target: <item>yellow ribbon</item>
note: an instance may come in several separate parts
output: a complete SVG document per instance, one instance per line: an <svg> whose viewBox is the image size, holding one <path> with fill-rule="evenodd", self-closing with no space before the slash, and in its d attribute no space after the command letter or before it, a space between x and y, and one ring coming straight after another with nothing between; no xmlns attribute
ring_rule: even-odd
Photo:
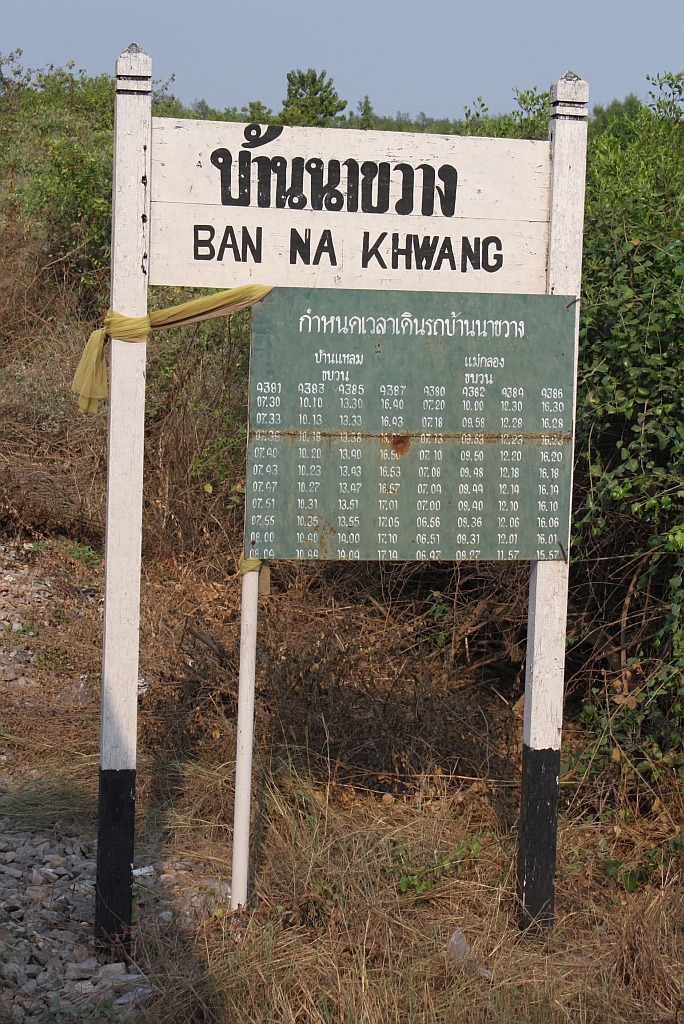
<svg viewBox="0 0 684 1024"><path fill-rule="evenodd" d="M79 409L84 413L96 413L99 400L108 397L108 385L104 346L107 339L112 338L127 342L147 342L152 331L184 326L230 314L248 307L261 300L272 290L272 286L246 285L188 301L179 305L152 312L148 317L128 317L109 309L105 317L104 327L93 332L86 345L72 382L72 390L79 395Z"/></svg>
<svg viewBox="0 0 684 1024"><path fill-rule="evenodd" d="M270 594L270 565L268 561L257 559L250 559L246 558L241 554L239 562L239 571L242 576L249 572L259 572L258 594L262 596Z"/></svg>

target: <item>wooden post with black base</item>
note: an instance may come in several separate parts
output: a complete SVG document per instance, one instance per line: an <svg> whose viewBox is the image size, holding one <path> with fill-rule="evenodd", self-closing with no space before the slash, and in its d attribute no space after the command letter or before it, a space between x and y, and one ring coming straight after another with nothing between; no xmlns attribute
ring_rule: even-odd
<svg viewBox="0 0 684 1024"><path fill-rule="evenodd" d="M130 344L112 338L110 346L110 381L104 619L95 934L97 944L105 947L128 942L132 919L132 878L134 843L138 665L146 343ZM147 280L151 138L151 58L133 43L116 63L113 207L111 267L111 308L125 316L138 317L147 314Z"/></svg>
<svg viewBox="0 0 684 1024"><path fill-rule="evenodd" d="M520 928L542 928L551 925L554 915L554 892L567 607L568 568L567 551L565 560L532 563L529 600L521 795L517 873ZM550 135L552 146L551 198L547 293L572 296L575 300L575 380L577 365L586 157L589 86L570 71L551 87L551 112Z"/></svg>

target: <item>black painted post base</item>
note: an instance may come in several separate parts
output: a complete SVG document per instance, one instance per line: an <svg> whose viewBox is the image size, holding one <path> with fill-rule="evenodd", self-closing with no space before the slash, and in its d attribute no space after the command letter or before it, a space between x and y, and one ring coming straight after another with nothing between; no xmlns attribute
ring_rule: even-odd
<svg viewBox="0 0 684 1024"><path fill-rule="evenodd" d="M114 945L129 945L132 920L132 872L134 852L135 800L136 770L104 770L100 769L99 781L97 872L95 913L95 939L98 946L108 948Z"/></svg>
<svg viewBox="0 0 684 1024"><path fill-rule="evenodd" d="M519 904L519 924L521 929L542 929L551 926L554 916L554 883L556 860L558 796L560 763L560 751L551 749L535 750L523 744L520 816L518 833L517 892Z"/></svg>

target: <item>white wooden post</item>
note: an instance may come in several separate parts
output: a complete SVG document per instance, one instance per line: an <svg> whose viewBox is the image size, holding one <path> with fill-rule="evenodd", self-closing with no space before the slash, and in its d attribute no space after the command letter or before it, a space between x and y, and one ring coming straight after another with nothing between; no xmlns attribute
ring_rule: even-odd
<svg viewBox="0 0 684 1024"><path fill-rule="evenodd" d="M95 933L97 941L127 940L131 925L134 830L141 547L146 344L110 340L110 379L103 661L102 666L101 731ZM111 263L111 309L133 318L146 315L151 137L151 58L134 43L116 61L113 205Z"/></svg>
<svg viewBox="0 0 684 1024"><path fill-rule="evenodd" d="M236 746L236 762L231 904L232 909L245 906L247 901L249 858L252 759L254 719L256 646L259 584L259 571L254 571L243 574L237 735Z"/></svg>
<svg viewBox="0 0 684 1024"><path fill-rule="evenodd" d="M521 927L550 925L554 915L554 889L567 608L568 560L532 562L529 600L522 771L517 878ZM547 293L580 297L589 87L570 71L551 87L550 137L552 145L551 203ZM575 305L575 380L577 370L579 301Z"/></svg>

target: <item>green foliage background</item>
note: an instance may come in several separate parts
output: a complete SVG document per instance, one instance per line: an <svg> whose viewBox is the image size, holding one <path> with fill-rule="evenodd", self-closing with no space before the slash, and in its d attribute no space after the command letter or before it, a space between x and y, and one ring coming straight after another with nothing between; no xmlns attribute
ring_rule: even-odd
<svg viewBox="0 0 684 1024"><path fill-rule="evenodd" d="M581 323L572 590L577 604L589 610L568 632L569 657L579 659L584 721L596 737L593 746L579 757L579 770L596 770L618 745L642 773L683 766L684 578L684 395L682 388L684 353L684 73L654 77L648 104L632 96L595 109L590 120ZM24 71L18 51L0 60L0 203L7 230L39 241L41 274L69 282L80 315L99 316L107 300L111 195L113 80L107 76L91 77L70 67ZM347 128L542 139L548 135L548 93L515 90L513 111L493 117L480 97L459 119L376 115L367 96L349 113L325 72L291 71L281 112L276 115L259 101L218 112L200 100L188 108L169 91L170 82L155 89L154 112L162 116L323 125ZM622 644L622 693L612 695L603 675L580 671L596 619L619 621L630 579L633 585L627 607L642 607L652 626L639 634L639 648L628 657ZM244 441L231 413L222 442L195 467L234 494L235 451ZM604 584L605 598L597 598L596 567L613 559L619 583ZM176 350L171 343L159 366L162 376L173 377Z"/></svg>

